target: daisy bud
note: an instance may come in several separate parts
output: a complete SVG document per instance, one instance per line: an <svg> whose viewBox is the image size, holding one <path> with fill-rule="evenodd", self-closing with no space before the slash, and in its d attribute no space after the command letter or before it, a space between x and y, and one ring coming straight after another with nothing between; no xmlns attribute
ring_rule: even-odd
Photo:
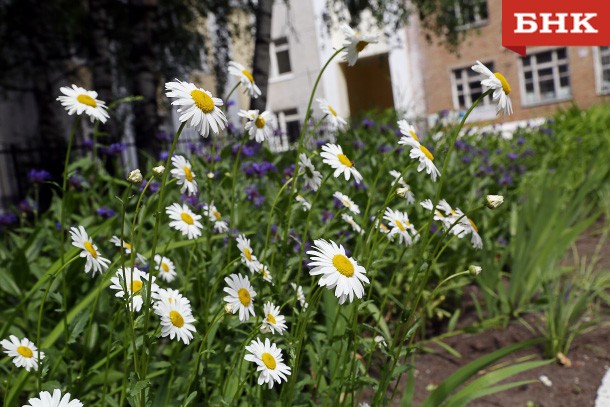
<svg viewBox="0 0 610 407"><path fill-rule="evenodd" d="M233 307L230 303L226 303L228 304L225 304L224 309L227 314L233 314Z"/></svg>
<svg viewBox="0 0 610 407"><path fill-rule="evenodd" d="M130 183L135 184L139 184L142 182L143 178L141 173L139 169L134 169L136 170L131 171L128 176L127 179Z"/></svg>
<svg viewBox="0 0 610 407"><path fill-rule="evenodd" d="M401 187L396 190L396 194L401 197L405 198L410 190L410 188L408 187Z"/></svg>
<svg viewBox="0 0 610 407"><path fill-rule="evenodd" d="M468 269L469 273L474 276L478 276L481 273L482 269L480 266L472 265L470 265Z"/></svg>
<svg viewBox="0 0 610 407"><path fill-rule="evenodd" d="M503 196L499 195L487 195L485 204L488 208L492 209L496 209L498 207L502 204L504 200Z"/></svg>
<svg viewBox="0 0 610 407"><path fill-rule="evenodd" d="M155 167L152 170L154 175L159 176L159 177L162 176L165 170L165 167L162 165Z"/></svg>
<svg viewBox="0 0 610 407"><path fill-rule="evenodd" d="M375 343L381 347L387 347L387 344L383 336L379 335L377 336L375 336L374 339Z"/></svg>
<svg viewBox="0 0 610 407"><path fill-rule="evenodd" d="M209 179L213 179L215 176L216 175L212 172L208 172L207 176L208 176Z"/></svg>

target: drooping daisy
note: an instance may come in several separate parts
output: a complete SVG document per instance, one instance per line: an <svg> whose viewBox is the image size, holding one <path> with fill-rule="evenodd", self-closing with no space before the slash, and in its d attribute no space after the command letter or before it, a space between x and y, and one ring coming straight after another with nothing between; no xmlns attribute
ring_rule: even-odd
<svg viewBox="0 0 610 407"><path fill-rule="evenodd" d="M245 347L249 353L245 355L245 360L257 364L257 369L260 373L258 380L258 385L268 384L268 388L272 388L275 382L279 384L283 381L287 381L287 376L291 375L291 369L287 365L283 363L283 358L281 350L275 344L271 344L269 339L266 337L264 344L258 337Z"/></svg>
<svg viewBox="0 0 610 407"><path fill-rule="evenodd" d="M204 203L203 208L203 214L208 217L209 221L214 223L214 230L219 233L225 233L229 230L227 221L222 220L222 215L215 206L213 200L209 205Z"/></svg>
<svg viewBox="0 0 610 407"><path fill-rule="evenodd" d="M259 272L262 276L264 281L271 283L272 283L272 276L269 269L267 265L261 264L259 270Z"/></svg>
<svg viewBox="0 0 610 407"><path fill-rule="evenodd" d="M42 391L37 398L31 398L28 400L28 404L22 407L81 407L84 405L78 399L74 399L70 400L72 394L68 393L62 396L60 389L54 389L52 394L46 391Z"/></svg>
<svg viewBox="0 0 610 407"><path fill-rule="evenodd" d="M110 288L118 292L114 295L118 298L125 299L126 296L131 299L129 307L133 312L139 312L143 306L142 289L148 285L148 279L152 277L151 288L151 292L155 292L158 288L155 282L155 277L136 268L125 268L117 270L115 277L111 277L111 283Z"/></svg>
<svg viewBox="0 0 610 407"><path fill-rule="evenodd" d="M72 88L68 87L61 87L60 90L65 96L59 96L57 99L68 112L69 116L75 113L80 116L83 112L90 117L91 122L94 122L97 118L101 123L105 123L109 117L106 104L102 101L97 99L98 94L94 91L89 91L73 84Z"/></svg>
<svg viewBox="0 0 610 407"><path fill-rule="evenodd" d="M188 208L186 204L182 204L174 203L166 208L166 213L172 220L169 225L171 227L179 231L189 239L195 239L202 235L201 229L204 228L198 219L201 219L201 215L197 215Z"/></svg>
<svg viewBox="0 0 610 407"><path fill-rule="evenodd" d="M156 267L159 271L158 276L163 280L169 283L175 279L177 275L174 264L169 258L156 254L154 258L155 264L156 262Z"/></svg>
<svg viewBox="0 0 610 407"><path fill-rule="evenodd" d="M250 240L246 238L244 234L240 234L236 239L238 248L241 253L241 262L245 264L252 273L259 271L261 264L253 254L253 251L250 244Z"/></svg>
<svg viewBox="0 0 610 407"><path fill-rule="evenodd" d="M13 359L13 363L18 367L24 367L28 372L33 369L34 371L38 370L38 361L43 360L45 356L44 352L39 352L33 342L32 342L26 338L20 339L13 335L10 335L9 340L5 339L0 342L6 354Z"/></svg>
<svg viewBox="0 0 610 407"><path fill-rule="evenodd" d="M299 166L303 172L303 178L304 188L309 188L314 191L317 191L320 186L322 181L322 177L321 173L317 171L309 158L303 152L299 156Z"/></svg>
<svg viewBox="0 0 610 407"><path fill-rule="evenodd" d="M342 24L341 28L346 38L343 45L346 49L344 57L348 64L348 66L353 66L357 61L359 52L362 52L367 45L377 42L377 37L370 35L363 35L359 32L355 31L346 24Z"/></svg>
<svg viewBox="0 0 610 407"><path fill-rule="evenodd" d="M187 195L194 195L197 193L198 189L197 181L195 180L196 176L192 169L190 162L186 158L181 155L174 155L171 159L172 164L174 167L171 171L172 176L177 179L177 184L182 186L180 190L181 194L187 193Z"/></svg>
<svg viewBox="0 0 610 407"><path fill-rule="evenodd" d="M360 225L354 220L352 216L346 213L342 213L344 214L341 214L341 218L347 223L350 225L354 232L358 233L359 234L364 234L364 231Z"/></svg>
<svg viewBox="0 0 610 407"><path fill-rule="evenodd" d="M498 102L497 109L497 113L502 112L503 115L511 115L513 112L511 99L508 95L511 93L511 88L507 80L501 73L497 72L493 73L483 64L479 60L472 67L473 70L487 77L481 81L481 84L486 87L494 90L492 99Z"/></svg>
<svg viewBox="0 0 610 407"><path fill-rule="evenodd" d="M125 250L125 253L130 254L132 250L132 245L126 241L122 241L118 236L115 235L114 234L110 240L111 244L112 243L117 247L121 248Z"/></svg>
<svg viewBox="0 0 610 407"><path fill-rule="evenodd" d="M399 243L408 246L413 242L413 237L417 236L417 231L410 222L407 214L403 212L393 210L390 208L386 208L384 215L384 219L388 221L390 229L388 236L398 236Z"/></svg>
<svg viewBox="0 0 610 407"><path fill-rule="evenodd" d="M334 176L336 179L342 172L347 182L352 174L357 183L362 182L362 176L356 169L353 162L344 154L341 146L329 143L328 143L321 147L323 151L320 156L323 158L323 162L335 169Z"/></svg>
<svg viewBox="0 0 610 407"><path fill-rule="evenodd" d="M265 140L269 140L273 135L276 124L275 116L269 110L259 114L259 110L241 110L238 115L247 119L248 120L245 125L245 129L251 139L255 139L256 142L261 143Z"/></svg>
<svg viewBox="0 0 610 407"><path fill-rule="evenodd" d="M269 333L267 332L277 333L283 336L283 332L287 329L285 322L285 317L280 314L280 309L278 306L274 306L271 302L264 303L263 312L264 310L263 320L261 328L261 333Z"/></svg>
<svg viewBox="0 0 610 407"><path fill-rule="evenodd" d="M176 303L180 301L190 306L190 300L182 295L179 290L168 288L167 289L163 288L157 288L157 290L152 292L152 297L157 301L163 301L167 302L171 304Z"/></svg>
<svg viewBox="0 0 610 407"><path fill-rule="evenodd" d="M413 139L418 142L420 142L420 140L416 132L416 130L414 126L410 124L407 120L403 119L397 122L400 132L406 137L412 138Z"/></svg>
<svg viewBox="0 0 610 407"><path fill-rule="evenodd" d="M241 322L245 322L251 316L255 315L253 304L253 300L256 294L251 285L247 276L243 276L240 274L232 274L223 280L228 286L223 289L228 295L224 297L224 301L231 305L231 308L233 315L239 311L239 318Z"/></svg>
<svg viewBox="0 0 610 407"><path fill-rule="evenodd" d="M110 261L102 256L88 235L83 226L79 226L77 227L71 227L70 232L73 246L83 249L80 254L80 257L86 258L85 271L88 274L93 269L92 277L97 272L101 273L109 268Z"/></svg>
<svg viewBox="0 0 610 407"><path fill-rule="evenodd" d="M398 143L400 144L407 145L411 147L410 154L410 158L419 160L419 165L417 169L419 173L420 172L425 169L426 173L430 175L433 181L436 181L437 176L440 176L440 172L437 168L433 162L434 158L432 154L425 146L421 144L413 138L406 136L402 136Z"/></svg>
<svg viewBox="0 0 610 407"><path fill-rule="evenodd" d="M176 82L169 82L165 84L167 98L177 98L171 104L179 106L178 110L180 122L186 122L188 126L193 127L204 137L208 137L210 130L217 135L226 126L227 120L224 114L218 107L224 105L221 99L213 97L212 93L196 86L191 83L181 81L176 79Z"/></svg>
<svg viewBox="0 0 610 407"><path fill-rule="evenodd" d="M346 120L338 115L334 108L324 99L319 98L317 101L321 110L327 117L331 124L333 128L343 129L347 124Z"/></svg>
<svg viewBox="0 0 610 407"><path fill-rule="evenodd" d="M392 170L388 172L394 179L391 184L393 187L397 182L399 186L396 191L397 195L403 197L409 205L415 203L415 198L413 193L410 187L403 178L401 173L395 170Z"/></svg>
<svg viewBox="0 0 610 407"><path fill-rule="evenodd" d="M342 205L348 209L353 213L355 214L359 214L360 212L359 206L352 201L348 196L340 192L336 191L333 195L333 197L340 201Z"/></svg>
<svg viewBox="0 0 610 407"><path fill-rule="evenodd" d="M193 337L193 332L196 332L196 327L192 324L196 321L192 315L192 310L189 302L181 298L176 298L176 301L170 301L165 299L161 299L154 304L154 312L161 317L161 336L165 337L169 336L171 340L181 340L188 345Z"/></svg>
<svg viewBox="0 0 610 407"><path fill-rule="evenodd" d="M369 283L365 268L357 264L356 260L346 256L344 247L332 241L327 241L323 239L314 240L314 249L307 252L312 261L308 266L313 267L310 271L310 275L314 276L318 275L322 275L318 283L321 286L326 286L330 289L335 289L335 295L339 300L339 304L343 304L348 298L351 303L355 296L360 299L364 293L364 288L363 283Z"/></svg>
<svg viewBox="0 0 610 407"><path fill-rule="evenodd" d="M461 216L455 211L451 207L445 200L441 200L434 211L434 215L433 219L442 223L444 228L451 230L451 233L461 238L466 234L463 228L457 220ZM429 198L419 203L421 206L428 210L432 211L432 202ZM445 211L445 214L441 213Z"/></svg>
<svg viewBox="0 0 610 407"><path fill-rule="evenodd" d="M460 223L466 232L466 234L471 233L471 242L472 246L476 249L482 249L483 245L482 240L478 232L478 229L475 223L468 217L463 217Z"/></svg>
<svg viewBox="0 0 610 407"><path fill-rule="evenodd" d="M303 309L307 309L308 308L308 304L306 300L306 298L304 294L303 287L299 285L298 287L295 283L291 283L291 287L296 291L296 297Z"/></svg>
<svg viewBox="0 0 610 407"><path fill-rule="evenodd" d="M252 98L256 98L261 95L261 91L254 82L254 78L251 72L247 70L244 66L234 61L231 61L228 68L229 74L236 76L240 81L241 85L245 87L245 93L248 93Z"/></svg>
<svg viewBox="0 0 610 407"><path fill-rule="evenodd" d="M300 205L304 212L305 211L309 211L311 208L311 203L308 202L304 197L299 194L299 195L296 196L295 199Z"/></svg>

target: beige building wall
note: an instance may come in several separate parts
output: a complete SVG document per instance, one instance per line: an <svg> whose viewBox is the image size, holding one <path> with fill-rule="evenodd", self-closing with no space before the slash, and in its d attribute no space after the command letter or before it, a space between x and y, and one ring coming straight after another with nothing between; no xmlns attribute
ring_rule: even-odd
<svg viewBox="0 0 610 407"><path fill-rule="evenodd" d="M561 102L544 102L534 106L524 106L523 95L524 85L520 76L521 64L519 55L501 46L502 31L501 24L501 1L487 0L489 17L487 23L469 30L467 39L459 46L459 55L452 54L440 43L428 44L422 33L418 33L423 55L422 66L426 105L426 113L430 115L445 110L456 110L452 90L452 69L469 67L479 60L484 63L490 61L494 62L494 70L503 73L511 86L510 96L513 104L514 115L505 120L522 120L552 115L558 108L567 108L573 103L583 108L605 101L610 101L610 96L598 94L596 90L595 68L593 47L567 47L567 52L571 90L571 98ZM487 114L479 115L479 121L499 122L504 119ZM530 55L540 50L553 49L553 47L528 47L527 52Z"/></svg>

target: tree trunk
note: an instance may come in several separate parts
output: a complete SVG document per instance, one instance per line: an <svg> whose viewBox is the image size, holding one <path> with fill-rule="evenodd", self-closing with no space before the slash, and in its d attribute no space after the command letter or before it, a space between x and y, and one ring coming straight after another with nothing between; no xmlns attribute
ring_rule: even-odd
<svg viewBox="0 0 610 407"><path fill-rule="evenodd" d="M255 82L261 91L261 95L256 99L251 100L250 108L262 111L266 109L269 72L270 63L269 50L271 39L271 29L273 0L259 0L256 12L256 29L255 46L252 66Z"/></svg>
<svg viewBox="0 0 610 407"><path fill-rule="evenodd" d="M129 19L132 30L132 43L130 51L130 77L132 78L131 87L132 94L142 96L143 100L134 104L134 117L135 141L138 148L138 158L140 166L144 166L144 161L147 153L156 158L159 152L159 147L155 140L155 135L158 129L159 120L157 104L157 91L159 80L158 67L156 62L153 44L153 29L158 6L157 0L131 0L129 4Z"/></svg>

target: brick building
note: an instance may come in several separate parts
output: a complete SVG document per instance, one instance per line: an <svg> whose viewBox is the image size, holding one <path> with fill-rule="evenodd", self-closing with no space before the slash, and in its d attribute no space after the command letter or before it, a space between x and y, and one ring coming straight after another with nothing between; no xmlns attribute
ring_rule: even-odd
<svg viewBox="0 0 610 407"><path fill-rule="evenodd" d="M456 12L463 23L463 29L468 30L467 37L459 48L459 55L452 54L441 44L427 44L422 33L407 27L408 35L418 35L421 43L421 62L426 104L426 114L433 116L442 111L465 111L482 92L479 74L471 70L471 65L478 59L494 71L502 72L511 86L510 95L515 113L509 120L524 120L552 115L557 109L568 107L573 103L582 108L605 101L610 101L610 47L528 47L526 58L501 47L502 29L501 0L479 0L471 13L461 13L457 7ZM495 115L495 103L488 97L471 115L472 121L501 121Z"/></svg>

